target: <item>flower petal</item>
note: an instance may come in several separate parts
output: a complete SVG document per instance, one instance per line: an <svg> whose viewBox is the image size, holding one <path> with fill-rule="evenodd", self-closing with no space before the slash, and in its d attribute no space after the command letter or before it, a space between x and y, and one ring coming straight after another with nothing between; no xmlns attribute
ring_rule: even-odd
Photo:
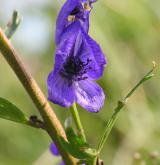
<svg viewBox="0 0 160 165"><path fill-rule="evenodd" d="M64 62L65 62L67 57L70 55L74 48L75 43L77 39L77 35L78 35L81 29L80 24L80 23L76 21L76 22L71 25L68 29L62 36L62 40L58 46L57 46L55 54L55 61L54 70L55 72L59 72L59 70L64 66L62 66Z"/></svg>
<svg viewBox="0 0 160 165"><path fill-rule="evenodd" d="M51 143L50 148L51 153L56 156L59 156L60 154L58 150L58 149L54 143Z"/></svg>
<svg viewBox="0 0 160 165"><path fill-rule="evenodd" d="M94 44L95 45L91 44L92 39L90 40L89 40L90 38L86 32L82 29L81 30L80 36L78 36L79 40L76 40L76 44L78 41L79 45L78 50L74 53L77 59L79 58L82 62L87 64L84 68L85 71L87 71L87 77L88 77L95 80L100 78L101 77L103 73L104 67L106 63L104 55L101 50L98 44L94 41L93 40ZM88 64L87 60L91 61Z"/></svg>
<svg viewBox="0 0 160 165"><path fill-rule="evenodd" d="M71 25L69 26L63 34L61 38L61 41L57 47L56 52L62 52L64 54L69 55L74 46L76 40L79 33L81 29L80 23L77 21L76 21Z"/></svg>
<svg viewBox="0 0 160 165"><path fill-rule="evenodd" d="M96 60L100 67L102 67L104 70L104 66L105 66L107 62L106 61L105 56L102 51L98 43L95 41L94 41L89 35L87 39L89 44L92 49Z"/></svg>
<svg viewBox="0 0 160 165"><path fill-rule="evenodd" d="M48 100L49 100L54 103L57 104L58 104L64 107L68 107L72 105L74 100L74 96L75 98L73 87L69 79L63 78L59 73L55 73L54 71L49 74L47 84L48 82Z"/></svg>
<svg viewBox="0 0 160 165"><path fill-rule="evenodd" d="M87 79L88 80L83 80L75 83L75 91L76 99L77 103L81 105L82 107L90 112L97 112L102 108L104 104L105 96L102 89L99 85L92 81Z"/></svg>
<svg viewBox="0 0 160 165"><path fill-rule="evenodd" d="M65 165L64 161L62 160L59 165Z"/></svg>
<svg viewBox="0 0 160 165"><path fill-rule="evenodd" d="M59 14L57 18L56 25L56 44L58 45L60 43L62 35L71 24L75 22L73 21L78 21L86 33L88 33L89 29L89 20L90 12L92 8L92 3L96 2L94 1L96 0L87 1L89 0L67 0L62 7L61 12L60 10ZM90 5L85 7L84 8L84 3ZM70 21L68 20L71 19Z"/></svg>
<svg viewBox="0 0 160 165"><path fill-rule="evenodd" d="M57 16L56 29L56 43L58 44L60 41L61 35L63 32L66 26L68 21L67 19L70 14L75 7L79 4L80 0L67 0L64 4L60 12L59 13L58 18Z"/></svg>
<svg viewBox="0 0 160 165"><path fill-rule="evenodd" d="M94 69L96 69L97 75L97 76L93 73L95 72L90 72L89 74L93 79L97 79L101 77L103 74L103 72L107 62L106 61L105 56L100 47L98 43L92 39L89 35L85 33L85 30L84 32L82 28L82 30L83 38L87 46L86 47L88 46L90 49L90 54L91 56L91 53L94 58L94 62L95 61L97 65L94 66L98 66Z"/></svg>

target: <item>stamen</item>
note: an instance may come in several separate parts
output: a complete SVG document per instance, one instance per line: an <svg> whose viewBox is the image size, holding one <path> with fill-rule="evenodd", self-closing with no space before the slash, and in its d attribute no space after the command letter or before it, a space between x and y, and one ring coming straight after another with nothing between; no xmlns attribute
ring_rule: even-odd
<svg viewBox="0 0 160 165"><path fill-rule="evenodd" d="M87 61L88 62L84 63L82 61L83 67L88 65L92 60L91 59L87 59Z"/></svg>
<svg viewBox="0 0 160 165"><path fill-rule="evenodd" d="M87 71L93 68L90 66L87 67L87 66L92 60L88 58L87 58L85 62L81 61L81 60L79 57L76 61L74 58L69 58L65 64L64 62L63 68L64 66L64 70L61 71L61 75L70 79L71 80L77 81L84 80L88 78L86 75Z"/></svg>
<svg viewBox="0 0 160 165"><path fill-rule="evenodd" d="M69 15L68 18L69 23L70 22L74 22L75 20L75 16L73 15Z"/></svg>
<svg viewBox="0 0 160 165"><path fill-rule="evenodd" d="M78 77L75 79L76 81L85 80L89 77L85 76L87 77L81 77L83 76L79 77L81 76Z"/></svg>
<svg viewBox="0 0 160 165"><path fill-rule="evenodd" d="M92 8L91 7L89 3L82 3L83 6L86 11L91 11Z"/></svg>

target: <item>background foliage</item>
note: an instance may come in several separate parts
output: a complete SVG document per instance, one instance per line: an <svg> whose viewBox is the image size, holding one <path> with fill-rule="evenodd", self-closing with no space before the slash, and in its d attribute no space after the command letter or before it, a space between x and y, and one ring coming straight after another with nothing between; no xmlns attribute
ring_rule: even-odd
<svg viewBox="0 0 160 165"><path fill-rule="evenodd" d="M94 6L91 16L91 22L90 35L100 44L108 59L108 64L103 77L99 82L102 85L107 97L105 105L99 114L91 114L84 110L79 109L80 113L89 141L96 147L104 128L105 122L112 113L118 99L123 97L128 91L143 75L151 66L151 61L154 60L159 64L160 58L160 0L123 0L119 1L113 0L99 0ZM159 69L157 69L156 77L147 83L135 93L120 116L105 147L101 156L106 164L115 165L129 165L138 163L134 157L134 152L139 152L146 164L151 165L157 162L153 157L153 152L160 152L160 113L159 109L160 105L160 82ZM0 26L3 28L10 18L14 9L18 10L23 15L23 21L15 36L13 37L12 42L16 48L23 56L21 57L47 96L46 81L47 76L53 65L54 39L55 22L57 13L63 3L59 0L27 0L22 1L14 0L0 0ZM39 130L0 119L0 165L44 165L56 164L57 158L55 158L49 153L48 148L50 141L49 137L43 131ZM32 103L14 74L1 55L0 57L0 96L4 97L13 102L25 112L28 116L34 114L38 115ZM70 116L67 110L55 105L52 105L63 124L65 117Z"/></svg>

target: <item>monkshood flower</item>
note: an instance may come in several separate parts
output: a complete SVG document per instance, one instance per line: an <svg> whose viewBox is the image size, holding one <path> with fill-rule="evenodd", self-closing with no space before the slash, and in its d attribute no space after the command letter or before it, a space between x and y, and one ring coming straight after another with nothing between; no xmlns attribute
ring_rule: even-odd
<svg viewBox="0 0 160 165"><path fill-rule="evenodd" d="M89 25L89 15L92 8L92 3L97 1L95 0L67 0L63 6L57 18L56 27L56 44L58 44L60 42L61 38L62 35L71 24L76 21L79 21L84 30L88 33Z"/></svg>
<svg viewBox="0 0 160 165"><path fill-rule="evenodd" d="M57 46L55 54L55 63L53 71L49 74L48 79L48 99L54 103L58 104L64 107L68 107L72 105L75 100L79 104L85 109L91 112L98 112L102 107L104 103L105 96L101 87L97 85L94 81L98 79L102 76L105 64L106 64L105 58L98 44L91 38L88 35L81 26L79 21L75 21L72 25L69 26L67 30L62 36L61 43Z"/></svg>

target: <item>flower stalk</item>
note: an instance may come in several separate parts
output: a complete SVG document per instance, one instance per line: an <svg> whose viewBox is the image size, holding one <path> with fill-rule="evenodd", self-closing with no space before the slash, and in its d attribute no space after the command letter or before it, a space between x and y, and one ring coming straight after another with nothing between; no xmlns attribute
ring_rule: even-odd
<svg viewBox="0 0 160 165"><path fill-rule="evenodd" d="M146 81L150 79L154 76L153 72L156 67L156 64L153 60L153 65L152 69L147 72L141 80L132 88L124 98L124 99L121 100L123 101L118 101L118 104L114 111L113 115L111 117L108 121L106 125L106 127L103 135L98 146L98 153L100 153L104 146L105 142L106 142L111 131L117 119L119 114L123 108L126 104L131 95L136 91L138 87L139 87Z"/></svg>
<svg viewBox="0 0 160 165"><path fill-rule="evenodd" d="M80 118L77 107L75 101L71 107L70 106L70 111L72 115L72 117L74 121L77 128L79 134L83 139L84 142L86 142L86 138L82 124Z"/></svg>
<svg viewBox="0 0 160 165"><path fill-rule="evenodd" d="M0 52L9 64L21 82L23 86L26 90L32 100L39 111L44 121L45 126L46 130L52 139L56 144L66 164L75 165L76 163L76 159L75 159L70 155L64 151L60 144L58 139L60 135L61 137L66 138L65 132L61 124L47 100L39 87L36 82L28 71L27 71L18 54L11 44L7 37L5 35L1 28L0 29Z"/></svg>

